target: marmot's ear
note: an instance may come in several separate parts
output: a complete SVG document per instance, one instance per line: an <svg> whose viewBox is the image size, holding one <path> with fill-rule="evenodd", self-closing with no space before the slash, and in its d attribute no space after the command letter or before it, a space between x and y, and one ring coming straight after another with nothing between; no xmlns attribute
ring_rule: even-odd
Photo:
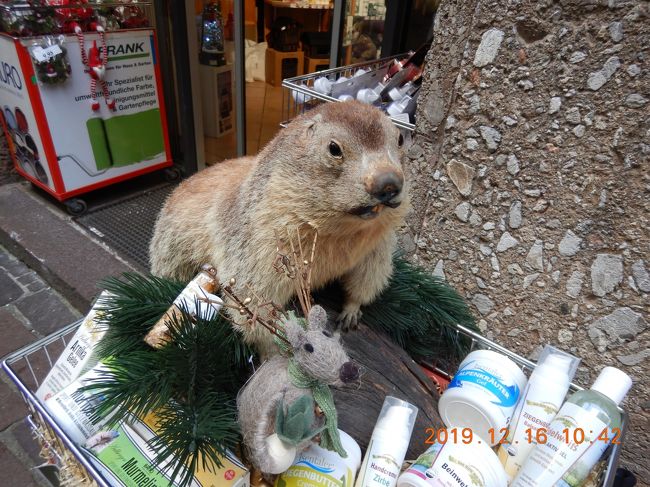
<svg viewBox="0 0 650 487"><path fill-rule="evenodd" d="M321 114L317 114L307 120L306 127L306 131L308 136L313 136L315 132L317 124L321 122L322 120L322 116Z"/></svg>

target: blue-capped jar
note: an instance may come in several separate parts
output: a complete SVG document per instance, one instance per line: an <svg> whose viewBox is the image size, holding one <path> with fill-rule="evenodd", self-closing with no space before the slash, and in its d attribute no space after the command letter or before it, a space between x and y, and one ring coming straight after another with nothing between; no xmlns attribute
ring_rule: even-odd
<svg viewBox="0 0 650 487"><path fill-rule="evenodd" d="M438 407L441 418L447 428L469 428L473 435L480 437L482 441L491 446L496 445L507 432L507 428L514 410L527 381L526 376L518 366L506 356L490 350L478 350L472 352L463 360L448 387L439 400Z"/></svg>

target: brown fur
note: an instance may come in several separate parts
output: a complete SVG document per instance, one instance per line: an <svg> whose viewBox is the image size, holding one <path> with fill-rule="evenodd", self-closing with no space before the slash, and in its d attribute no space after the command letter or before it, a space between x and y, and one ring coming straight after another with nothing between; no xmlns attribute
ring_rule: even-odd
<svg viewBox="0 0 650 487"><path fill-rule="evenodd" d="M382 171L389 169L403 177L397 130L386 116L377 109L355 102L326 104L297 118L277 135L257 156L226 161L206 169L183 182L168 199L159 216L150 248L152 272L156 275L189 280L206 261L215 266L223 280L235 277L242 294L248 295L243 286L249 284L256 293L284 306L294 294L294 282L274 270L273 264L276 254L276 231L286 235L286 228L300 227L306 236L310 227L318 230L318 242L312 279L314 289L340 277L348 295L340 319L345 327L356 324L360 306L371 302L384 288L392 272L392 255L395 245L395 230L402 222L408 206L408 192L405 184L402 193L393 201L403 203L397 208L383 207L376 218L366 219L349 213L352 209L376 205L377 200L367 192L370 182ZM269 334L244 330L248 339L260 346L269 345ZM332 158L328 148L331 141L336 141L342 149L343 159Z"/></svg>

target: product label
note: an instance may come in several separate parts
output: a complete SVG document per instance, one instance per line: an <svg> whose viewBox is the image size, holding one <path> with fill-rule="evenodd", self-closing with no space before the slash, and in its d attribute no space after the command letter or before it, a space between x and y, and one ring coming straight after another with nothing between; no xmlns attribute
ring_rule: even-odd
<svg viewBox="0 0 650 487"><path fill-rule="evenodd" d="M46 48L39 46L33 47L31 51L32 55L36 60L40 62L44 62L60 54L62 54L62 50L59 45L53 45Z"/></svg>
<svg viewBox="0 0 650 487"><path fill-rule="evenodd" d="M453 443L445 444L434 444L424 453L416 461L405 473L413 475L419 478L431 487L484 487L489 486L479 468L471 464L472 459L462 455L453 454Z"/></svg>
<svg viewBox="0 0 650 487"><path fill-rule="evenodd" d="M306 460L301 460L295 464L286 471L276 480L275 487L352 487L354 479L354 473L348 468L345 469L345 473L339 477L335 476L342 473L334 468L321 467Z"/></svg>
<svg viewBox="0 0 650 487"><path fill-rule="evenodd" d="M524 467L519 473L511 485L515 487L570 487L582 485L582 482L608 446L608 442L602 438L606 433L608 438L612 438L612 434L607 432L605 423L598 419L593 412L587 411L572 403L566 403L550 424L543 437L545 441L540 441L532 451L526 461Z"/></svg>
<svg viewBox="0 0 650 487"><path fill-rule="evenodd" d="M104 364L100 364L72 383L67 387L45 402L45 406L73 441L77 443L82 443L88 438L96 433L110 420L110 415L95 424L92 420L92 415L99 405L102 397L97 394L79 391L81 388L89 384L95 379L107 373L108 369Z"/></svg>
<svg viewBox="0 0 650 487"><path fill-rule="evenodd" d="M530 451L536 443L538 428L548 429L550 422L558 411L565 395L565 391L559 390L550 390L546 387L531 388L529 383L524 390L522 398L518 403L513 414L513 421L505 441L500 447L498 453L499 458L503 465L509 478L512 479L518 472Z"/></svg>
<svg viewBox="0 0 650 487"><path fill-rule="evenodd" d="M85 446L94 456L101 466L101 470L110 480L111 485L131 487L169 487L178 485L178 483L170 484L169 477L175 466L169 463L158 466L153 465L156 454L149 444L156 436L152 428L156 429L157 417L151 413L142 422L135 419L128 423L122 423L113 430L104 430L89 438ZM200 461L193 477L189 483L189 487L249 487L249 476L247 470L233 455L229 454L225 457L221 457L222 467L218 468L214 465L201 466ZM182 469L176 480L183 477L186 472Z"/></svg>
<svg viewBox="0 0 650 487"><path fill-rule="evenodd" d="M401 464L405 455L408 444L404 444L398 449L392 444L385 440L371 440L366 455L360 476L355 487L392 487L395 485L401 469Z"/></svg>
<svg viewBox="0 0 650 487"><path fill-rule="evenodd" d="M106 328L97 324L97 304L95 304L83 321L65 349L52 368L36 392L36 397L42 401L45 401L62 390L81 375L83 371L94 364L92 360L94 348L105 334ZM100 295L100 299L109 294L105 291Z"/></svg>
<svg viewBox="0 0 650 487"><path fill-rule="evenodd" d="M485 364L474 361L470 361L459 370L447 388L462 387L469 385L476 385L490 393L493 397L491 401L494 404L506 408L510 408L515 406L519 397L520 391L517 384L508 385L504 378L494 370L486 370Z"/></svg>

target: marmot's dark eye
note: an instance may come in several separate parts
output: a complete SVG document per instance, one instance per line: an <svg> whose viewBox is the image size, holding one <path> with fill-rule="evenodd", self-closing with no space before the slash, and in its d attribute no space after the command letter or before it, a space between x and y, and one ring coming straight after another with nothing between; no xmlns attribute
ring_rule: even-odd
<svg viewBox="0 0 650 487"><path fill-rule="evenodd" d="M327 330L324 330L322 331L323 335L324 335L329 338L333 338L331 337L333 336L331 332Z"/></svg>
<svg viewBox="0 0 650 487"><path fill-rule="evenodd" d="M307 343L305 345L304 343L304 348L307 352L312 353L314 350L313 344Z"/></svg>
<svg viewBox="0 0 650 487"><path fill-rule="evenodd" d="M329 144L329 151L332 156L336 158L341 158L342 156L342 149L336 142L332 141Z"/></svg>
<svg viewBox="0 0 650 487"><path fill-rule="evenodd" d="M403 133L400 133L398 139L398 146L401 147L403 146L404 142L404 138L402 134Z"/></svg>

